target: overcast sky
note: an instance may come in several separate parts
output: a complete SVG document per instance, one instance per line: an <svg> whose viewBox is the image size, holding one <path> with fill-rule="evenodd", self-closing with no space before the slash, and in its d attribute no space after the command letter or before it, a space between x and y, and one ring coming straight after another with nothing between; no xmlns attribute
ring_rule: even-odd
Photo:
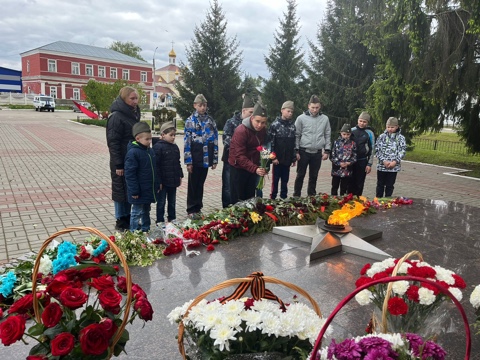
<svg viewBox="0 0 480 360"><path fill-rule="evenodd" d="M177 55L177 63L185 62L185 47L190 45L195 26L202 23L210 6L209 0L139 0L135 1L113 0L0 0L1 13L0 18L0 66L14 69L21 70L20 53L40 47L56 41L66 41L107 48L113 41L132 42L142 48L141 56L151 64L153 60L155 48L158 47L155 57L157 68L166 65L172 44ZM221 5L227 21L227 36L232 37L236 36L243 54L242 71L253 76L268 76L264 58L273 42L273 36L287 7L287 0L220 0ZM326 12L327 0L297 0L297 15L300 19L300 41L305 51L306 60L308 53L307 39L315 40L318 27Z"/></svg>

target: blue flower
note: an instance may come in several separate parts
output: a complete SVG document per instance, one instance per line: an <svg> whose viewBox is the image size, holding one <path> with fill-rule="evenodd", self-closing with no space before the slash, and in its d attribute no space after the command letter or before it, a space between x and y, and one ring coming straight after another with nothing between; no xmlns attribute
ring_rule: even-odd
<svg viewBox="0 0 480 360"><path fill-rule="evenodd" d="M101 254L105 251L108 246L108 244L106 240L102 240L99 246L94 250L92 255L95 257L99 256Z"/></svg>
<svg viewBox="0 0 480 360"><path fill-rule="evenodd" d="M77 246L67 241L63 241L58 247L57 258L52 262L53 268L53 273L54 275L61 271L69 268L69 267L77 265L77 261L75 257L77 253Z"/></svg>
<svg viewBox="0 0 480 360"><path fill-rule="evenodd" d="M12 294L14 286L17 280L17 278L14 272L13 271L9 271L6 275L1 275L0 278L0 294L5 298L6 298Z"/></svg>

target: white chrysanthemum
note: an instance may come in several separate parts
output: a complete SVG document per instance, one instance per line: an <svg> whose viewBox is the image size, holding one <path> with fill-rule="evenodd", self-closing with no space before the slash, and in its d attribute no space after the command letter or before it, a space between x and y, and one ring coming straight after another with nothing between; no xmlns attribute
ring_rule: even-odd
<svg viewBox="0 0 480 360"><path fill-rule="evenodd" d="M436 298L433 291L429 289L422 287L418 290L419 299L419 303L423 305L428 305L432 304L435 300Z"/></svg>
<svg viewBox="0 0 480 360"><path fill-rule="evenodd" d="M244 302L240 300L230 300L232 301L227 301L222 307L222 308L225 313L232 314L239 314L243 311L244 307Z"/></svg>
<svg viewBox="0 0 480 360"><path fill-rule="evenodd" d="M281 311L278 303L266 300L258 300L260 301L255 301L254 305L251 307L254 311L267 312L278 314Z"/></svg>
<svg viewBox="0 0 480 360"><path fill-rule="evenodd" d="M237 331L241 330L241 327L240 327L242 320L238 314L233 312L225 312L223 316L222 316L224 324L229 326L229 327L233 328Z"/></svg>
<svg viewBox="0 0 480 360"><path fill-rule="evenodd" d="M272 313L262 313L262 322L260 325L260 330L261 328L263 334L271 335L275 335L279 333L281 330L282 325L278 316L277 316Z"/></svg>
<svg viewBox="0 0 480 360"><path fill-rule="evenodd" d="M46 275L48 275L52 270L52 261L48 255L43 255L40 260L39 271L39 273Z"/></svg>
<svg viewBox="0 0 480 360"><path fill-rule="evenodd" d="M94 250L93 246L90 243L88 244L84 247L86 252L90 254L91 255L93 254Z"/></svg>
<svg viewBox="0 0 480 360"><path fill-rule="evenodd" d="M244 311L240 315L243 321L245 321L247 327L246 330L248 332L253 332L258 329L261 323L262 319L260 312L248 310Z"/></svg>
<svg viewBox="0 0 480 360"><path fill-rule="evenodd" d="M409 287L409 282L407 281L397 281L392 284L392 288L393 292L399 295L399 296L403 296L408 289Z"/></svg>
<svg viewBox="0 0 480 360"><path fill-rule="evenodd" d="M402 339L402 334L396 333L375 333L370 335L373 336L379 337L391 343L394 350L397 350L405 347L405 343L403 337Z"/></svg>
<svg viewBox="0 0 480 360"><path fill-rule="evenodd" d="M453 287L449 287L448 289L455 298L459 301L461 301L463 297L463 293L462 292L459 288Z"/></svg>
<svg viewBox="0 0 480 360"><path fill-rule="evenodd" d="M363 306L366 305L370 304L372 301L372 295L371 291L365 289L355 295L355 298L358 303Z"/></svg>
<svg viewBox="0 0 480 360"><path fill-rule="evenodd" d="M476 309L480 308L480 285L477 285L473 291L470 296L470 302L475 309Z"/></svg>
<svg viewBox="0 0 480 360"><path fill-rule="evenodd" d="M455 284L455 280L452 275L455 273L452 271L439 266L434 266L434 268L436 272L436 279L440 281L443 281L449 285L453 285Z"/></svg>
<svg viewBox="0 0 480 360"><path fill-rule="evenodd" d="M210 337L215 340L213 345L218 345L220 351L226 350L228 351L230 350L229 345L229 340L236 340L235 336L236 332L228 326L223 324L220 324L214 328L210 332Z"/></svg>

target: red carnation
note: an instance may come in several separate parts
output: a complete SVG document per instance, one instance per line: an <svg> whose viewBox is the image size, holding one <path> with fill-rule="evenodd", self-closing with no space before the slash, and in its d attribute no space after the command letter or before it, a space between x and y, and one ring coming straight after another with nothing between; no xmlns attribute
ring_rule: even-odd
<svg viewBox="0 0 480 360"><path fill-rule="evenodd" d="M440 290L435 286L431 285L427 283L426 283L422 285L423 287L428 289L432 291L435 296L439 294L440 292ZM448 284L447 287L448 289ZM442 283L441 285L443 285Z"/></svg>
<svg viewBox="0 0 480 360"><path fill-rule="evenodd" d="M419 302L419 295L418 293L419 287L415 285L410 285L406 292L406 295L408 299L415 302Z"/></svg>
<svg viewBox="0 0 480 360"><path fill-rule="evenodd" d="M24 316L20 315L11 316L1 323L0 324L0 341L6 346L10 345L21 339L25 331L25 327L26 321Z"/></svg>
<svg viewBox="0 0 480 360"><path fill-rule="evenodd" d="M81 307L87 301L88 297L81 289L75 288L70 287L65 289L60 295L59 300L63 305L73 310Z"/></svg>
<svg viewBox="0 0 480 360"><path fill-rule="evenodd" d="M56 326L62 317L63 313L63 311L59 304L55 302L53 302L48 305L45 308L41 315L42 321L44 325L48 328L50 328Z"/></svg>
<svg viewBox="0 0 480 360"><path fill-rule="evenodd" d="M102 308L115 314L118 314L120 310L120 304L122 299L122 295L116 291L113 287L106 289L99 294L98 298Z"/></svg>
<svg viewBox="0 0 480 360"><path fill-rule="evenodd" d="M373 281L374 280L377 280L391 276L385 271L381 271L383 272L379 272L372 276Z"/></svg>
<svg viewBox="0 0 480 360"><path fill-rule="evenodd" d="M358 278L355 283L355 284L357 288L369 283L373 281L372 278L363 276L363 277Z"/></svg>
<svg viewBox="0 0 480 360"><path fill-rule="evenodd" d="M148 321L152 320L153 316L153 309L150 303L147 299L146 297L141 297L135 302L134 306L134 310L138 312L140 317L140 318L146 321Z"/></svg>
<svg viewBox="0 0 480 360"><path fill-rule="evenodd" d="M367 271L371 268L371 264L369 263L368 263L364 265L360 272L360 275L365 275Z"/></svg>
<svg viewBox="0 0 480 360"><path fill-rule="evenodd" d="M215 249L214 245L210 244L209 244L206 249L208 251L214 251Z"/></svg>
<svg viewBox="0 0 480 360"><path fill-rule="evenodd" d="M85 355L100 355L108 349L109 341L108 335L104 328L104 326L100 324L94 323L84 328L80 331L79 336L80 345L82 350Z"/></svg>
<svg viewBox="0 0 480 360"><path fill-rule="evenodd" d="M389 299L388 304L388 310L391 314L395 316L404 315L408 312L408 306L402 298L398 297L393 297Z"/></svg>
<svg viewBox="0 0 480 360"><path fill-rule="evenodd" d="M466 288L466 284L463 278L460 276L456 274L452 274L453 279L454 277L455 282L453 286L454 286L460 289L464 289Z"/></svg>
<svg viewBox="0 0 480 360"><path fill-rule="evenodd" d="M407 271L408 275L425 278L434 278L436 274L436 271L432 268L428 266L419 266L421 267L415 266L410 266Z"/></svg>
<svg viewBox="0 0 480 360"><path fill-rule="evenodd" d="M114 288L115 284L111 276L109 275L103 275L103 276L93 279L90 285L96 289L100 291L102 291L108 288Z"/></svg>
<svg viewBox="0 0 480 360"><path fill-rule="evenodd" d="M75 338L71 333L64 332L57 335L51 342L51 352L53 356L62 356L67 355L71 352L74 347L75 342Z"/></svg>

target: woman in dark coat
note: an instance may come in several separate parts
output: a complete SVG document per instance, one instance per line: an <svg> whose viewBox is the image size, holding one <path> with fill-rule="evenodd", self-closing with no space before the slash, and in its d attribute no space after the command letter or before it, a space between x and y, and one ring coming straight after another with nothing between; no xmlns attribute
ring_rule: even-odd
<svg viewBox="0 0 480 360"><path fill-rule="evenodd" d="M114 201L116 222L115 229L122 231L129 229L131 205L128 200L124 175L124 162L127 151L127 146L129 142L135 140L132 134L132 129L134 124L140 121L141 113L138 104L139 98L137 90L129 85L121 89L118 96L111 105L110 112L111 114L108 119L106 130L107 143L110 155L110 167L112 182L112 200Z"/></svg>

